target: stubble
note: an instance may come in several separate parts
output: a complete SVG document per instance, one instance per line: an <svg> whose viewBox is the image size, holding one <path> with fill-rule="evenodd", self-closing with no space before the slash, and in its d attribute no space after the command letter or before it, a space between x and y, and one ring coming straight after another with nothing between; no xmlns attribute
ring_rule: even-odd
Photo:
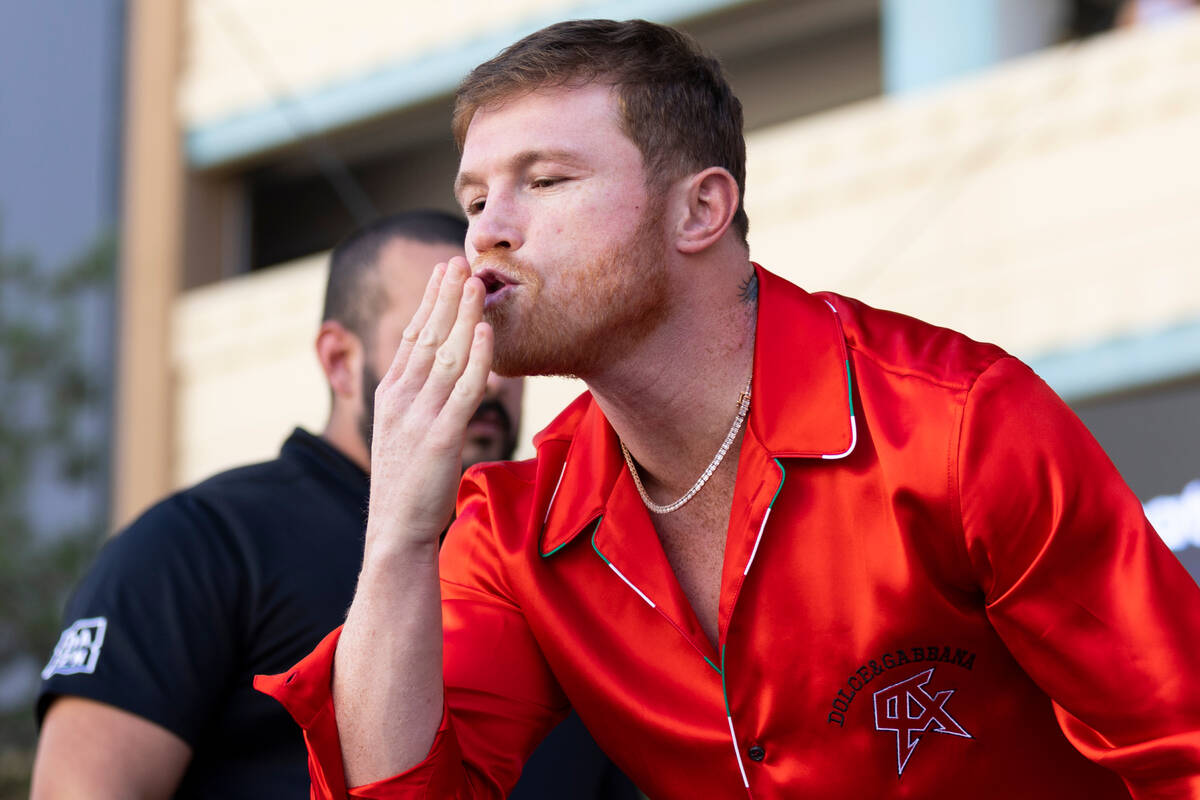
<svg viewBox="0 0 1200 800"><path fill-rule="evenodd" d="M521 282L522 302L502 302L484 312L496 335L492 369L502 375L550 375L586 377L599 372L616 359L623 358L633 346L654 330L668 314L668 295L661 211L645 216L626 241L612 246L587 265L549 265L542 268L561 270L553 290L548 289L542 275L515 258L488 254L481 263L503 270Z"/></svg>

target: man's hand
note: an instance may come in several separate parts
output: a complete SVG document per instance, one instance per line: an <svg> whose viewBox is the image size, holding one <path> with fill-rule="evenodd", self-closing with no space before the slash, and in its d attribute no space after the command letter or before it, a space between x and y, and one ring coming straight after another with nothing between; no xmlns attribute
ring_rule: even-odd
<svg viewBox="0 0 1200 800"><path fill-rule="evenodd" d="M461 473L462 453L466 427L484 395L491 363L492 343L490 326L481 321L485 290L478 279L472 279L465 258L456 258L435 268L416 314L404 333L402 343L376 392L371 471L368 541L370 548L411 545L435 548L450 518Z"/></svg>
<svg viewBox="0 0 1200 800"><path fill-rule="evenodd" d="M450 519L461 470L461 454L468 422L482 398L491 364L492 331L482 320L484 286L471 273L464 258L436 267L420 306L387 373L378 387L372 447L371 491L364 562L357 589L334 658L333 695L347 785L356 786L403 772L426 757L441 719L443 707L442 632L437 557L439 537Z"/></svg>

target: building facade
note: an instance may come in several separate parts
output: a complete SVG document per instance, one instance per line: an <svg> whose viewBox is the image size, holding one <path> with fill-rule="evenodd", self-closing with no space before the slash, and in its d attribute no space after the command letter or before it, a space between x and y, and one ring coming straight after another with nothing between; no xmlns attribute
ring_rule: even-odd
<svg viewBox="0 0 1200 800"><path fill-rule="evenodd" d="M471 67L538 26L570 17L648 18L685 28L721 58L745 107L749 155L747 200L752 258L811 290L835 290L991 341L1028 361L1082 415L1142 499L1178 494L1200 471L1200 426L1193 420L1200 394L1200 225L1200 171L1193 166L1200 136L1200 14L1182 10L1169 20L1078 39L1071 29L1096 3L1034 0L528 0L505 4L468 0L439 5L353 0L331 7L313 0L146 0L131 2L131 58L143 59L130 89L154 100L130 125L151 143L127 159L126 279L122 290L123 370L118 394L116 520L125 520L164 492L231 464L268 457L293 424L321 425L326 398L311 347L319 316L325 253L348 229L378 213L426 205L455 210L450 188L457 160L448 125L452 89ZM564 379L535 379L527 392L522 455L532 435L582 387ZM1182 549L1197 533L1172 522L1171 544Z"/></svg>

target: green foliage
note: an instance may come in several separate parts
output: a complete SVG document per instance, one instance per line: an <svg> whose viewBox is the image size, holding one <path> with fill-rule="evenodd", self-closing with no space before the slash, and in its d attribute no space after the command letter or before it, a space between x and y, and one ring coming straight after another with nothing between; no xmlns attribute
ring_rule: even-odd
<svg viewBox="0 0 1200 800"><path fill-rule="evenodd" d="M109 305L113 279L115 246L111 237L106 237L77 258L57 269L41 269L27 256L0 251L0 610L0 671L20 661L44 663L58 637L65 598L105 535L106 466L109 391L105 369L87 359L87 337L97 333L82 329L89 302L93 309ZM28 703L0 715L0 799L26 795L34 735L31 696ZM97 507L86 523L48 530L33 517L30 495L34 482L49 480L63 492L89 488Z"/></svg>

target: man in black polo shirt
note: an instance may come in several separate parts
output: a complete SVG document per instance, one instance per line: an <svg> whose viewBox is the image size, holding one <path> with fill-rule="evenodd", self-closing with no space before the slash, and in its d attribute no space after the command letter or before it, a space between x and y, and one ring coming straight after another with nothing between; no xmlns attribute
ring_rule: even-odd
<svg viewBox="0 0 1200 800"><path fill-rule="evenodd" d="M421 211L387 217L351 235L332 252L324 315L315 346L331 391L331 415L320 437L297 428L274 461L225 472L160 502L105 546L67 605L64 632L45 670L36 709L42 730L33 777L33 797L307 797L308 773L301 734L277 702L252 690L252 675L283 670L299 659L345 617L362 560L374 391L421 296L433 265L461 254L466 223L439 212ZM467 434L465 464L512 457L521 398L521 382L495 376ZM617 797L593 790L612 778L613 769L580 726L558 734L567 740L547 762L576 764L570 796Z"/></svg>

